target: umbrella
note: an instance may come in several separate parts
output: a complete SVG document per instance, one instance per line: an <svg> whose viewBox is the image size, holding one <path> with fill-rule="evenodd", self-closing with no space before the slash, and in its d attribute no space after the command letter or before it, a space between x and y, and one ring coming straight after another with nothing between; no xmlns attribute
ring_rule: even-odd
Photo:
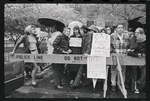
<svg viewBox="0 0 150 101"><path fill-rule="evenodd" d="M137 27L143 27L142 23L140 22L139 21L140 17L141 18L143 17L141 16L139 17L138 17L128 21L129 27L129 28L133 28L133 32Z"/></svg>
<svg viewBox="0 0 150 101"><path fill-rule="evenodd" d="M72 21L71 24L70 22L68 27L71 29L71 36L73 34L73 30L74 26L79 25L77 26L82 27L83 24L81 22L77 21Z"/></svg>
<svg viewBox="0 0 150 101"><path fill-rule="evenodd" d="M61 32L63 31L63 29L65 26L63 23L57 20L46 18L39 18L37 21L42 25L46 25L44 26L49 27L56 26L56 29Z"/></svg>

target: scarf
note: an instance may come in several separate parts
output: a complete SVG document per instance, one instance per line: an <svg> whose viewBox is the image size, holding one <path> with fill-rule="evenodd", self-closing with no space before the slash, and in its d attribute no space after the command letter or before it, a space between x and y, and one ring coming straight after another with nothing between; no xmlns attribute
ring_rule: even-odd
<svg viewBox="0 0 150 101"><path fill-rule="evenodd" d="M142 34L138 36L137 39L137 43L138 43L142 42L146 40L146 35L144 34Z"/></svg>

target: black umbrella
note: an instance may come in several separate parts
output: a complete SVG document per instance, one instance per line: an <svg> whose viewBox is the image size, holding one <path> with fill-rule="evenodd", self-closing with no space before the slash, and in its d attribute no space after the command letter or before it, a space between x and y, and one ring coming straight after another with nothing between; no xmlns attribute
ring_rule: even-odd
<svg viewBox="0 0 150 101"><path fill-rule="evenodd" d="M62 32L64 27L66 26L61 22L57 20L46 18L40 18L37 20L41 25L45 25L46 27L50 27L55 26L58 31Z"/></svg>
<svg viewBox="0 0 150 101"><path fill-rule="evenodd" d="M143 17L141 16L139 17L138 17L128 21L129 28L130 28L134 29L132 30L133 32L136 28L140 27L144 27L143 26L141 22L139 22L140 17L141 18Z"/></svg>

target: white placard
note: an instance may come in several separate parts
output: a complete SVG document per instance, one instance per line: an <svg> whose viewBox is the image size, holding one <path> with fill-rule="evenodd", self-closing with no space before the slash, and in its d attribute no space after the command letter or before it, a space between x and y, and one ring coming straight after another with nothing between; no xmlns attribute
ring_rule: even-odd
<svg viewBox="0 0 150 101"><path fill-rule="evenodd" d="M70 39L69 43L70 41L69 46L74 47L81 47L82 43L82 38L70 38Z"/></svg>
<svg viewBox="0 0 150 101"><path fill-rule="evenodd" d="M104 33L94 33L93 36L92 46L91 53L92 56L100 56L109 57L110 55L110 35L108 35Z"/></svg>
<svg viewBox="0 0 150 101"><path fill-rule="evenodd" d="M96 56L88 56L87 61L87 78L93 78L106 79L106 57Z"/></svg>

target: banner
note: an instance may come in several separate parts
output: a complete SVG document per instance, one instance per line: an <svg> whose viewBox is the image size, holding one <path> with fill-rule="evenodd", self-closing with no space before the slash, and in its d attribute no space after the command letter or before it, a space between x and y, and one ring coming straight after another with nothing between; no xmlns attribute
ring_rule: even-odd
<svg viewBox="0 0 150 101"><path fill-rule="evenodd" d="M105 79L106 77L106 57L96 56L88 56L87 61L87 78L94 78Z"/></svg>
<svg viewBox="0 0 150 101"><path fill-rule="evenodd" d="M110 55L110 35L108 35L104 33L94 33L93 36L92 47L91 51L91 55L96 56L100 56L109 57Z"/></svg>
<svg viewBox="0 0 150 101"><path fill-rule="evenodd" d="M70 38L70 41L69 46L76 47L81 47L82 43L82 38Z"/></svg>

